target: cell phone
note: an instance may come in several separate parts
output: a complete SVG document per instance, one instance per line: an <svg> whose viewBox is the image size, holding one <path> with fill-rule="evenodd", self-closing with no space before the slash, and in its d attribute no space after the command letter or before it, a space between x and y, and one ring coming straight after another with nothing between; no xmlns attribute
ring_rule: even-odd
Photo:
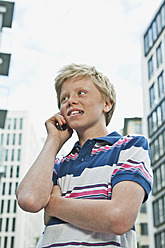
<svg viewBox="0 0 165 248"><path fill-rule="evenodd" d="M58 122L57 124L56 122L56 128L61 131L64 131L68 129L68 125L67 124L63 124L61 127Z"/></svg>

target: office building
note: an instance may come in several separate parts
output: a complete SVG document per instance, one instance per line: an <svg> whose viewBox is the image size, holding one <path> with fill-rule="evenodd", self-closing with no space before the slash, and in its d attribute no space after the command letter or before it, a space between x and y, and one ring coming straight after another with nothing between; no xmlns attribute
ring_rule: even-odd
<svg viewBox="0 0 165 248"><path fill-rule="evenodd" d="M0 188L0 248L34 248L37 240L43 230L43 214L42 212L35 214L25 212L21 210L17 203L15 194L18 184L28 170L30 166L34 161L36 157L41 149L42 144L41 140L37 135L34 127L27 111L7 111L7 114L4 128L0 130L0 145L3 152L2 158L3 163L4 173L1 179Z"/></svg>
<svg viewBox="0 0 165 248"><path fill-rule="evenodd" d="M149 217L147 211L147 207L148 201L144 203L143 203L139 212L138 216L136 220L135 226L137 235L138 248L149 248L149 238L148 227ZM142 118L140 117L134 117L130 118L124 118L124 126L121 132L121 134L125 136L126 135L128 134L133 135L142 135Z"/></svg>
<svg viewBox="0 0 165 248"><path fill-rule="evenodd" d="M142 38L142 72L143 94L144 109L143 128L145 135L148 136L150 145L152 166L154 175L154 181L149 210L150 219L149 232L151 241L150 242L150 248L165 248L165 1L163 1L159 7L156 11L151 21L146 29Z"/></svg>

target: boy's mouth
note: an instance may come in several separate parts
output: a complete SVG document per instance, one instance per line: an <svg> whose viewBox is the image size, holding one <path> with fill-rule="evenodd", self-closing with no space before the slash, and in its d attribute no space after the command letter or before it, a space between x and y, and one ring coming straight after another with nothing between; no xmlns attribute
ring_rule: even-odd
<svg viewBox="0 0 165 248"><path fill-rule="evenodd" d="M68 116L72 116L81 115L85 112L81 110L69 110L68 112Z"/></svg>

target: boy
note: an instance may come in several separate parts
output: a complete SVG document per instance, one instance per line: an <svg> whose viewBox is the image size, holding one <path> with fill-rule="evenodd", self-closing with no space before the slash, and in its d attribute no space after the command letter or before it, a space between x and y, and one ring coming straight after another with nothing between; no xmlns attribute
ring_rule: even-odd
<svg viewBox="0 0 165 248"><path fill-rule="evenodd" d="M45 223L46 227L37 247L111 247L133 248L137 247L136 235L134 225L136 218L142 202L146 201L151 190L152 182L152 172L150 166L149 150L147 140L141 136L129 136L123 137L116 132L109 134L106 127L109 123L114 111L116 102L116 95L113 85L109 82L108 78L91 66L71 64L65 67L61 70L56 78L55 84L60 112L51 117L46 123L48 135L43 149L25 177L20 184L17 191L17 197L19 205L26 211L35 212L45 208ZM65 142L71 137L73 130L75 130L78 136L78 140L69 154L60 161L55 157Z"/></svg>

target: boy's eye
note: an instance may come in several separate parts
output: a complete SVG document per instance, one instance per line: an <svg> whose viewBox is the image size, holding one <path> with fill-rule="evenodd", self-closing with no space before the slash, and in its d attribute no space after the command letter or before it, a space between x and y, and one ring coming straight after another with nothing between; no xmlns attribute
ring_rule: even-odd
<svg viewBox="0 0 165 248"><path fill-rule="evenodd" d="M64 102L69 98L66 96L61 98L61 102Z"/></svg>
<svg viewBox="0 0 165 248"><path fill-rule="evenodd" d="M82 95L85 94L85 91L82 90L78 92L78 95Z"/></svg>

